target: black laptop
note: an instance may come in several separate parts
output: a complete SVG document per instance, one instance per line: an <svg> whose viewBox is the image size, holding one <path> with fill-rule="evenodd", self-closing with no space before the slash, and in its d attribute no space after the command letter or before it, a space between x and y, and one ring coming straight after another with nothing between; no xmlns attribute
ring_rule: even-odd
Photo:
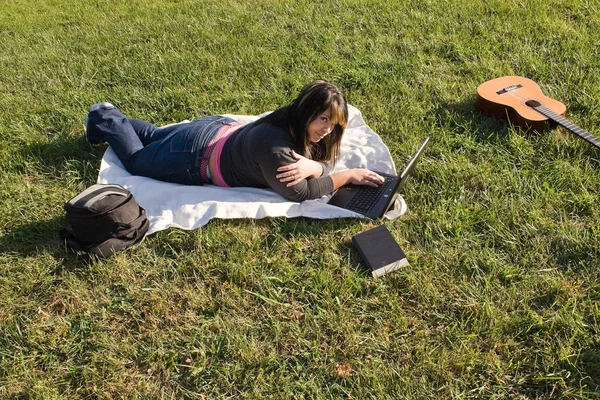
<svg viewBox="0 0 600 400"><path fill-rule="evenodd" d="M416 153L410 160L400 175L396 176L374 171L385 178L385 182L378 187L350 184L339 188L328 202L329 204L350 210L364 215L373 220L380 218L386 213L395 200L398 194L402 194L407 181L412 174L416 165L426 146L429 141L429 136L423 142Z"/></svg>

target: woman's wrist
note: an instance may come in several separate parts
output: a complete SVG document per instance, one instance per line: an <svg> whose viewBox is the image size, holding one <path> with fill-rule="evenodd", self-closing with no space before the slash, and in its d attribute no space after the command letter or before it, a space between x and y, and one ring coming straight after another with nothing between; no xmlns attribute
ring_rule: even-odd
<svg viewBox="0 0 600 400"><path fill-rule="evenodd" d="M320 162L314 161L313 162L314 168L313 173L309 176L312 178L318 178L322 176L323 172L323 167Z"/></svg>
<svg viewBox="0 0 600 400"><path fill-rule="evenodd" d="M344 170L346 171L337 172L331 175L330 175L332 179L334 187L334 191L341 187L349 183L352 170Z"/></svg>

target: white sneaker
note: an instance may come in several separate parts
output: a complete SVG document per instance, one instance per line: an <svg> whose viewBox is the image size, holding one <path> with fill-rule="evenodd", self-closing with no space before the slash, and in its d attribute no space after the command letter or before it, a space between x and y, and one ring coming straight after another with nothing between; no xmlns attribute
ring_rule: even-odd
<svg viewBox="0 0 600 400"><path fill-rule="evenodd" d="M105 109L112 109L116 108L113 104L106 102L102 102L104 103L99 103L92 105L89 111L90 112L96 111L96 110L104 108Z"/></svg>

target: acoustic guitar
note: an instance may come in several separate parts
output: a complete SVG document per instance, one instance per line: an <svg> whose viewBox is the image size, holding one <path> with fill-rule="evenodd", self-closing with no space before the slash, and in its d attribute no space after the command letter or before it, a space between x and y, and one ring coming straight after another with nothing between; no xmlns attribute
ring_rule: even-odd
<svg viewBox="0 0 600 400"><path fill-rule="evenodd" d="M532 80L517 76L508 76L498 78L482 83L477 89L476 109L486 114L507 119L513 124L524 130L532 129L541 132L551 127L553 122L561 126L600 149L600 140L589 133L574 123L564 118L566 107L563 103L545 96L538 85Z"/></svg>

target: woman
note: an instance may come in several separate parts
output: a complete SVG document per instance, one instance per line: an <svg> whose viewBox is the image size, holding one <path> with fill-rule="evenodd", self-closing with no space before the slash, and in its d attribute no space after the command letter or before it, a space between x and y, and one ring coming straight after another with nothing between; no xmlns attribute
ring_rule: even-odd
<svg viewBox="0 0 600 400"><path fill-rule="evenodd" d="M159 128L145 121L127 118L109 102L93 105L86 119L87 139L92 144L107 142L130 173L176 183L202 185L208 183L228 187L270 187L288 200L297 202L321 197L348 183L377 186L384 182L381 176L365 169L352 169L330 175L335 159L339 155L341 139L347 122L348 114L345 97L337 87L325 81L315 81L303 88L294 102L252 123L242 126L231 118L220 116L205 117L195 121Z"/></svg>

